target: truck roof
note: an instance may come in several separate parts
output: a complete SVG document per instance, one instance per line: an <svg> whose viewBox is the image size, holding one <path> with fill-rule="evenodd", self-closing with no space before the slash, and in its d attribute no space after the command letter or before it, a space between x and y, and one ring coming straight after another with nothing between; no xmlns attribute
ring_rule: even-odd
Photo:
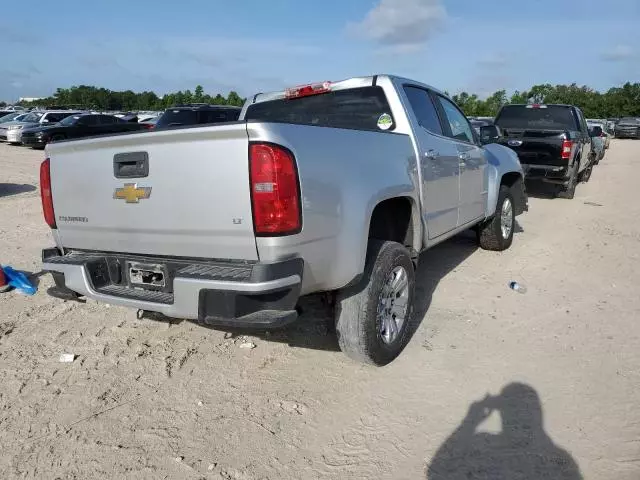
<svg viewBox="0 0 640 480"><path fill-rule="evenodd" d="M385 74L376 74L376 75L353 77L337 81L331 81L331 90L337 90L370 86L375 86L380 78L384 78L401 83L405 83L422 86L445 96L447 95L438 89L426 84L420 82L395 75ZM282 90L255 94L251 100L251 104L281 99L285 97L287 90ZM308 84L314 84L319 82L311 82Z"/></svg>

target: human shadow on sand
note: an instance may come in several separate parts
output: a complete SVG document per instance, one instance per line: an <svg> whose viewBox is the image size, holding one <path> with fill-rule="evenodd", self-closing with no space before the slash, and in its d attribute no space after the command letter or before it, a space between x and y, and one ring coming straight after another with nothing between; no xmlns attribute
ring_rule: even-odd
<svg viewBox="0 0 640 480"><path fill-rule="evenodd" d="M576 462L567 451L556 445L544 430L542 408L537 392L530 386L519 383L511 383L505 387L498 396L489 396L471 405L466 416L460 425L439 449L427 469L427 480L552 480L579 480L583 478ZM477 427L495 411L499 412L502 422L502 431L498 434L477 432Z"/></svg>

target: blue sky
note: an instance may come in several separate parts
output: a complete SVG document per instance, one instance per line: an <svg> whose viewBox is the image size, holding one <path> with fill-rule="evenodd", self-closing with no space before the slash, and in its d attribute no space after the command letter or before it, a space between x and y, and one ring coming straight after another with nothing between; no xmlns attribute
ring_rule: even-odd
<svg viewBox="0 0 640 480"><path fill-rule="evenodd" d="M581 83L603 90L627 81L640 81L640 0L270 0L183 0L179 1L111 0L107 2L32 0L13 9L16 18L0 18L0 46L3 50L0 66L0 99L50 95L56 88L86 83L113 89L152 90L159 94L202 85L208 93L226 93L232 88L245 95L313 81L332 80L375 73L395 73L428 83L453 93L464 90L486 95L498 89L524 89L538 83Z"/></svg>

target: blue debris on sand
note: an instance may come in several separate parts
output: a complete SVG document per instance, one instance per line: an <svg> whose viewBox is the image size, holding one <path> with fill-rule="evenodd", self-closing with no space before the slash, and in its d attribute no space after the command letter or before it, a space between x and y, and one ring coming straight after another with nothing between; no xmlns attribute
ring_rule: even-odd
<svg viewBox="0 0 640 480"><path fill-rule="evenodd" d="M4 272L6 279L8 285L27 295L33 295L36 293L37 289L24 273L13 269L12 267L6 266L0 266Z"/></svg>

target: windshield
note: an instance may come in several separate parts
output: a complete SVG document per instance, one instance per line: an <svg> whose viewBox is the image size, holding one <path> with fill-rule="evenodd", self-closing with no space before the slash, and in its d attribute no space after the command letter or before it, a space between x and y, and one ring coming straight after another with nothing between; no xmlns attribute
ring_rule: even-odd
<svg viewBox="0 0 640 480"><path fill-rule="evenodd" d="M578 130L576 119L570 107L566 106L557 106L549 105L536 107L524 105L508 105L503 108L496 119L495 124L502 128L523 129L577 130Z"/></svg>
<svg viewBox="0 0 640 480"><path fill-rule="evenodd" d="M623 125L636 125L640 124L640 120L636 118L632 117L626 117L621 119L618 123L618 124Z"/></svg>
<svg viewBox="0 0 640 480"><path fill-rule="evenodd" d="M29 113L20 121L34 123L38 123L42 115L40 112L40 114L36 113Z"/></svg>
<svg viewBox="0 0 640 480"><path fill-rule="evenodd" d="M60 125L69 126L75 124L77 120L81 118L81 116L79 115L72 115L65 118L59 122Z"/></svg>
<svg viewBox="0 0 640 480"><path fill-rule="evenodd" d="M18 113L11 113L0 117L0 123L2 123L14 120L15 119L22 114Z"/></svg>

